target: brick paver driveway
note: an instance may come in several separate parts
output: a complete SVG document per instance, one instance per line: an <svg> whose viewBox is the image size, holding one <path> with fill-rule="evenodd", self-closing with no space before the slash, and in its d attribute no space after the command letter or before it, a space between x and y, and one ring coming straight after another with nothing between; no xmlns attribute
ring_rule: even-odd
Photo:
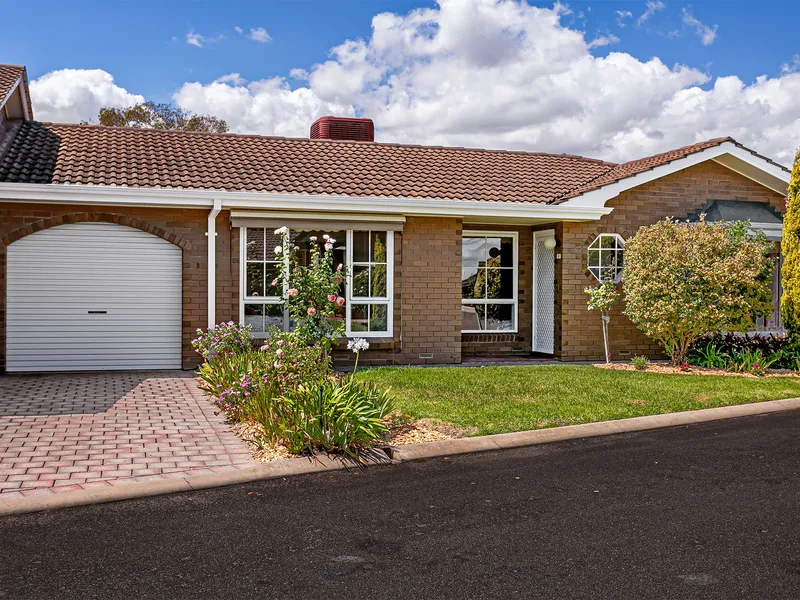
<svg viewBox="0 0 800 600"><path fill-rule="evenodd" d="M177 371L0 376L0 492L4 497L63 492L108 485L121 485L146 480L182 477L255 465L245 444L234 435L198 386L193 373Z"/></svg>

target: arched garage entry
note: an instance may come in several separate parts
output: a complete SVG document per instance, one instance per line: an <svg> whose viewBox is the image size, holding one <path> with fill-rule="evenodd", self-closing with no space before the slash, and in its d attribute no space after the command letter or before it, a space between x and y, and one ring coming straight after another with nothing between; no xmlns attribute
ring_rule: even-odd
<svg viewBox="0 0 800 600"><path fill-rule="evenodd" d="M7 249L7 325L6 340L7 372L43 371L150 369L181 368L182 282L182 252L180 248L161 238L138 229L107 222L82 222L61 225L31 234L10 244Z"/></svg>

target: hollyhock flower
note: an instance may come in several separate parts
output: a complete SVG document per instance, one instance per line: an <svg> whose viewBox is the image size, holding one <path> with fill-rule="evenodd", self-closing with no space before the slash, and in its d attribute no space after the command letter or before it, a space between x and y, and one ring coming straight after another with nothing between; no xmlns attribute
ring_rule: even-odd
<svg viewBox="0 0 800 600"><path fill-rule="evenodd" d="M338 307L340 307L344 306L345 302L345 298L341 297L339 297L336 299L336 303Z"/></svg>
<svg viewBox="0 0 800 600"><path fill-rule="evenodd" d="M327 296L328 301L331 302L336 302L337 298L335 294L331 294Z"/></svg>
<svg viewBox="0 0 800 600"><path fill-rule="evenodd" d="M307 314L312 317L316 315L317 312L315 308L313 307L311 307L307 310Z"/></svg>
<svg viewBox="0 0 800 600"><path fill-rule="evenodd" d="M296 297L298 294L298 290L294 288L291 288L287 290L287 293L289 297Z"/></svg>

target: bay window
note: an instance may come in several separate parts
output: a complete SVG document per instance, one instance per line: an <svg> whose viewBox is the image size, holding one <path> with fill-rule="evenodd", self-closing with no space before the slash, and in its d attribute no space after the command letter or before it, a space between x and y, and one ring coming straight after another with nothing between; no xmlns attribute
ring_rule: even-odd
<svg viewBox="0 0 800 600"><path fill-rule="evenodd" d="M516 232L498 232L464 231L462 241L462 333L479 333L489 331L517 332L518 236Z"/></svg>
<svg viewBox="0 0 800 600"><path fill-rule="evenodd" d="M393 259L394 232L363 230L317 231L306 229L291 229L290 241L297 246L297 260L306 266L310 260L311 236L321 240L325 232L336 240L333 250L333 265L342 264L347 266L348 275L338 294L346 300L345 305L337 308L334 317L344 323L347 336L371 337L392 335ZM271 325L284 330L291 330L294 326L283 301L284 292L280 276L284 258L277 258L273 248L282 244L281 236L274 233L273 229L257 227L241 227L242 264L240 289L242 322L252 326L253 335L263 337Z"/></svg>

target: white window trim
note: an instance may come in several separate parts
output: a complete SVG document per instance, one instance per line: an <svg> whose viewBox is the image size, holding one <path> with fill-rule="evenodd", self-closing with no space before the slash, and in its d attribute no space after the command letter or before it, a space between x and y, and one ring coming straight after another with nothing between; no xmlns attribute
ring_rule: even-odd
<svg viewBox="0 0 800 600"><path fill-rule="evenodd" d="M617 252L624 252L625 240L620 234L614 233L599 233L587 247L586 253L587 261L587 268L594 279L603 284L603 280L596 275L591 270L592 266L589 262L589 253L594 249L590 248L599 240L604 237L611 237L616 239L618 244L620 247L612 251ZM612 283L616 284L620 282L622 278L624 269L624 257L623 260L623 266L615 276ZM611 251L611 249L604 249L600 247L596 249L600 253L599 256L602 257L602 250ZM602 270L602 264L597 267ZM599 243L602 247L602 242Z"/></svg>
<svg viewBox="0 0 800 600"><path fill-rule="evenodd" d="M393 337L394 327L393 321L394 303L394 231L386 231L387 296L382 298L352 298L352 263L353 231L385 231L381 229L359 229L346 231L346 259L348 270L345 289L346 307L345 332L346 337L380 338ZM351 315L350 306L351 302L357 304L378 304L387 306L387 330L378 332L362 331L351 331ZM283 298L275 296L256 297L252 296L245 296L247 271L246 238L246 228L240 228L239 241L240 270L239 293L239 324L245 324L244 308L246 304L283 304ZM288 311L284 310L284 329L288 328L289 319ZM254 332L253 337L258 338L266 338L266 332ZM285 261L288 261L288 255L284 253ZM265 246L265 253L271 250Z"/></svg>
<svg viewBox="0 0 800 600"><path fill-rule="evenodd" d="M511 237L513 248L513 299L491 299L477 300L461 299L461 305L494 304L509 304L515 306L512 312L513 328L509 330L461 330L462 334L518 334L518 283L519 271L518 248L518 232L514 231L490 230L464 230L462 233L462 240L466 237Z"/></svg>

